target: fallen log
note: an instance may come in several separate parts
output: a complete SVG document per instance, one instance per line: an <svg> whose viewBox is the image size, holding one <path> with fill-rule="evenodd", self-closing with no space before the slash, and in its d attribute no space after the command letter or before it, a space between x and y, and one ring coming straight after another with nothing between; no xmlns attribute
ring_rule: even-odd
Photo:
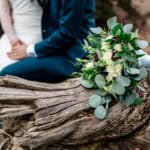
<svg viewBox="0 0 150 150"><path fill-rule="evenodd" d="M135 107L128 107L128 108L117 102L112 105L108 113L107 118L103 120L99 120L94 117L93 113L88 104L88 97L96 91L92 90L89 90L82 87L78 78L73 78L61 83L53 84L44 83L29 81L19 78L11 76L0 77L0 118L3 123L3 128L0 132L0 149L9 150L27 150L34 149L38 150L65 149L82 149L83 146L85 150L89 150L92 146L92 150L96 150L97 146L95 147L90 145L99 145L99 150L101 148L109 150L119 150L119 147L123 148L127 147L131 149L141 147L142 149L144 144L144 150L148 150L150 147L150 121L149 123L150 115L150 74L147 79L141 82L141 85L145 91L145 92L137 90L137 93L143 98L144 102L141 106Z"/></svg>

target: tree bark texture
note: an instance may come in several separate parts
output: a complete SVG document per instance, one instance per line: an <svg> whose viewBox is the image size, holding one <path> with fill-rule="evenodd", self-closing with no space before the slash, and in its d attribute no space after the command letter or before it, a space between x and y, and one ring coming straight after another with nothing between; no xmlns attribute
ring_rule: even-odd
<svg viewBox="0 0 150 150"><path fill-rule="evenodd" d="M106 119L102 120L96 119L93 114L93 110L88 106L88 97L93 94L96 90L89 90L82 87L78 78L69 79L61 83L53 84L44 83L29 81L19 78L11 76L0 77L0 118L3 123L3 127L0 133L0 150L29 150L33 149L38 150L78 150L127 150L133 150L137 148L145 150L150 150L150 76L149 74L148 78L140 83L144 91L136 90L137 93L144 99L144 103L140 106L127 108L118 102L112 104Z"/></svg>

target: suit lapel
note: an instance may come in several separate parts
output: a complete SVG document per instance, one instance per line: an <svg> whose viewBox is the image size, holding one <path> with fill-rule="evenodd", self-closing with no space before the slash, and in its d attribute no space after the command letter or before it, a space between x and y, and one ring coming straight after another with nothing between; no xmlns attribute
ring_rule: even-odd
<svg viewBox="0 0 150 150"><path fill-rule="evenodd" d="M47 5L45 4L47 4L49 0L38 0L39 4L43 7Z"/></svg>

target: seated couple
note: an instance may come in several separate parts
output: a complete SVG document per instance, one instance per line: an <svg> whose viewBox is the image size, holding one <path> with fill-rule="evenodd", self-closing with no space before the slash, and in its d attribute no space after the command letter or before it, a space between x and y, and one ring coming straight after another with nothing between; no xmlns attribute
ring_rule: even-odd
<svg viewBox="0 0 150 150"><path fill-rule="evenodd" d="M82 47L83 40L87 35L90 27L95 27L95 4L94 0L27 0L0 0L0 17L1 23L4 33L0 40L0 76L8 75L12 75L20 77L27 79L32 80L47 82L58 82L67 78L74 72L78 70L77 69L74 64L77 57L81 58L85 56L85 53Z"/></svg>

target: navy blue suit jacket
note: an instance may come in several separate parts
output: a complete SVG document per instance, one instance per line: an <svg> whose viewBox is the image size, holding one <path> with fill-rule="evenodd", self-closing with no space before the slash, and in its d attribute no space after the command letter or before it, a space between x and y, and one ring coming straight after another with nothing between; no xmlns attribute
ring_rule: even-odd
<svg viewBox="0 0 150 150"><path fill-rule="evenodd" d="M32 80L51 82L57 82L65 79L69 77L74 72L78 71L78 67L74 66L76 56L81 58L85 56L85 52L82 48L83 39L88 35L89 28L95 26L95 7L94 0L48 0L48 2L43 9L42 26L43 41L40 42L35 45L35 49L36 53L39 58L27 58L9 66L4 69L0 73L1 76L8 74L13 75Z"/></svg>
<svg viewBox="0 0 150 150"><path fill-rule="evenodd" d="M38 57L43 57L50 55L65 55L69 58L71 59L75 59L77 57L82 57L86 54L82 48L83 39L87 36L90 27L94 27L95 25L95 0L49 0L47 4L43 9L42 24L42 29L43 41L40 42L35 45L35 50Z"/></svg>

